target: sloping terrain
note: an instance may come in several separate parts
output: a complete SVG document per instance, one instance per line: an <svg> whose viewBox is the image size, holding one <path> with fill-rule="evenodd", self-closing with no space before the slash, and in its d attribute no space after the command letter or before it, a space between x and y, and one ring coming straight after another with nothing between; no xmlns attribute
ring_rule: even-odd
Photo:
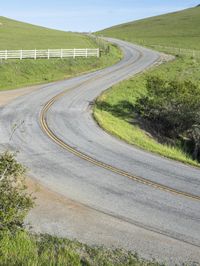
<svg viewBox="0 0 200 266"><path fill-rule="evenodd" d="M170 142L164 141L158 137L158 134L154 134L151 127L146 126L147 122L141 124L136 118L137 116L132 110L134 109L137 101L142 95L147 93L146 84L147 76L158 76L167 79L182 82L189 80L194 83L199 84L199 72L200 62L199 58L193 53L189 55L183 54L174 60L139 76L123 82L117 85L99 97L94 114L96 119L101 126L106 130L131 144L136 145L143 149L148 150L169 158L178 160L182 162L200 165L195 161L191 161L191 150L185 146L180 144L177 140L171 139ZM149 46L154 45L172 46L180 48L193 49L200 49L200 7L197 7L173 13L145 19L113 27L105 30L99 33L105 36L114 37L136 43ZM160 47L153 47L169 53L168 49L160 49ZM174 49L175 53L181 49ZM130 110L126 109L128 105ZM126 105L122 104L126 101ZM135 123L132 122L134 119Z"/></svg>
<svg viewBox="0 0 200 266"><path fill-rule="evenodd" d="M99 34L104 36L113 37L136 43L150 45L158 45L173 46L183 48L200 49L200 6L188 9L181 11L159 16L153 17L132 22L112 27L99 32Z"/></svg>
<svg viewBox="0 0 200 266"><path fill-rule="evenodd" d="M70 58L62 60L63 59L54 59L48 60L44 59L34 60L10 60L6 61L4 60L0 62L0 91L3 90L18 88L43 83L47 83L53 81L65 79L78 74L81 73L106 67L113 64L121 58L121 54L117 47L110 45L109 54L102 53L100 58L76 58L75 60ZM9 19L4 17L0 17L0 50L38 49L71 48L91 48L100 47L106 44L104 43L100 43L89 36L78 33L66 32L50 29L29 24Z"/></svg>
<svg viewBox="0 0 200 266"><path fill-rule="evenodd" d="M23 49L45 49L50 48L48 49L59 48L87 48L94 47L95 43L87 36L76 33L67 32L50 29L21 22L10 19L4 17L0 17L0 50Z"/></svg>

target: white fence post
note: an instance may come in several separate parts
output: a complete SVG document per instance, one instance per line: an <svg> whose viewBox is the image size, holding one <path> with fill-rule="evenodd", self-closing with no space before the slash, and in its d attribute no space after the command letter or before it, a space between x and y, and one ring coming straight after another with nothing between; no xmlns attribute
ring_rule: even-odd
<svg viewBox="0 0 200 266"><path fill-rule="evenodd" d="M61 60L63 57L63 49L61 49Z"/></svg>
<svg viewBox="0 0 200 266"><path fill-rule="evenodd" d="M73 54L73 58L77 57L76 56L76 49L74 48Z"/></svg>
<svg viewBox="0 0 200 266"><path fill-rule="evenodd" d="M34 58L36 61L37 57L37 50L35 48L34 54Z"/></svg>
<svg viewBox="0 0 200 266"><path fill-rule="evenodd" d="M47 53L48 55L48 60L50 57L50 53L49 48Z"/></svg>
<svg viewBox="0 0 200 266"><path fill-rule="evenodd" d="M23 58L23 51L21 49L20 54L20 60L24 59Z"/></svg>
<svg viewBox="0 0 200 266"><path fill-rule="evenodd" d="M8 54L6 49L5 52L5 60L7 60Z"/></svg>

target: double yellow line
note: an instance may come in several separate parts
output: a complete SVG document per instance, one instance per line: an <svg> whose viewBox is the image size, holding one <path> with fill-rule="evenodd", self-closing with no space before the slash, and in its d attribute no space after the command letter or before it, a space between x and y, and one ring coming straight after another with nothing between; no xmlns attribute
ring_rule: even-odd
<svg viewBox="0 0 200 266"><path fill-rule="evenodd" d="M57 136L52 131L49 127L47 121L47 114L52 105L68 92L69 90L73 90L81 85L85 85L98 78L92 78L94 79L87 80L84 82L60 93L48 101L43 108L40 114L40 123L42 130L43 128L44 133L48 135L48 137L61 147L69 152L86 161L91 163L92 164L117 174L128 178L133 180L137 182L160 190L191 199L196 200L200 200L200 196L191 194L186 192L177 190L172 188L144 178L133 175L125 171L95 159L82 152L79 151L69 145L63 141ZM140 54L140 56L137 60L142 56ZM100 77L105 76L104 74ZM113 71L114 72L117 70Z"/></svg>

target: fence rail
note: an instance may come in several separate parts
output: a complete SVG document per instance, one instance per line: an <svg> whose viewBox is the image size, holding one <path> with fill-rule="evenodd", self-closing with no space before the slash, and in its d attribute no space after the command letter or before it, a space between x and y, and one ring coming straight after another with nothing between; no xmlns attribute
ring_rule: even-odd
<svg viewBox="0 0 200 266"><path fill-rule="evenodd" d="M5 59L3 60L12 59L21 59L19 60L26 59L35 59L44 58L48 59L53 58L66 58L73 57L71 58L82 57L99 57L100 53L99 49L52 49L42 50L38 50L34 49L36 50L0 50L0 59Z"/></svg>
<svg viewBox="0 0 200 266"><path fill-rule="evenodd" d="M180 55L190 56L196 58L200 58L200 50L195 50L182 48L170 47L158 45L151 45L151 47L167 53L167 52L170 53Z"/></svg>

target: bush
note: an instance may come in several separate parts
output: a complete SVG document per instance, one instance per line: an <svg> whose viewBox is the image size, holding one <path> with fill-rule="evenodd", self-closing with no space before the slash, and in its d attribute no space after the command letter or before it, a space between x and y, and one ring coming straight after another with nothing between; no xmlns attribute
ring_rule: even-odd
<svg viewBox="0 0 200 266"><path fill-rule="evenodd" d="M23 221L28 212L33 206L33 198L26 192L25 179L24 181L25 168L20 164L16 160L14 155L8 152L0 155L0 232L3 230L15 231L18 229L23 227Z"/></svg>
<svg viewBox="0 0 200 266"><path fill-rule="evenodd" d="M171 81L159 78L160 77L149 77L146 84L147 90L147 95L142 97L137 100L136 105L136 110L143 118L147 119L152 122L152 126L157 130L159 134L174 139L186 137L190 139L193 143L193 154L196 160L197 156L198 158L200 143L200 131L196 129L199 128L200 122L200 87L196 84L191 81Z"/></svg>

